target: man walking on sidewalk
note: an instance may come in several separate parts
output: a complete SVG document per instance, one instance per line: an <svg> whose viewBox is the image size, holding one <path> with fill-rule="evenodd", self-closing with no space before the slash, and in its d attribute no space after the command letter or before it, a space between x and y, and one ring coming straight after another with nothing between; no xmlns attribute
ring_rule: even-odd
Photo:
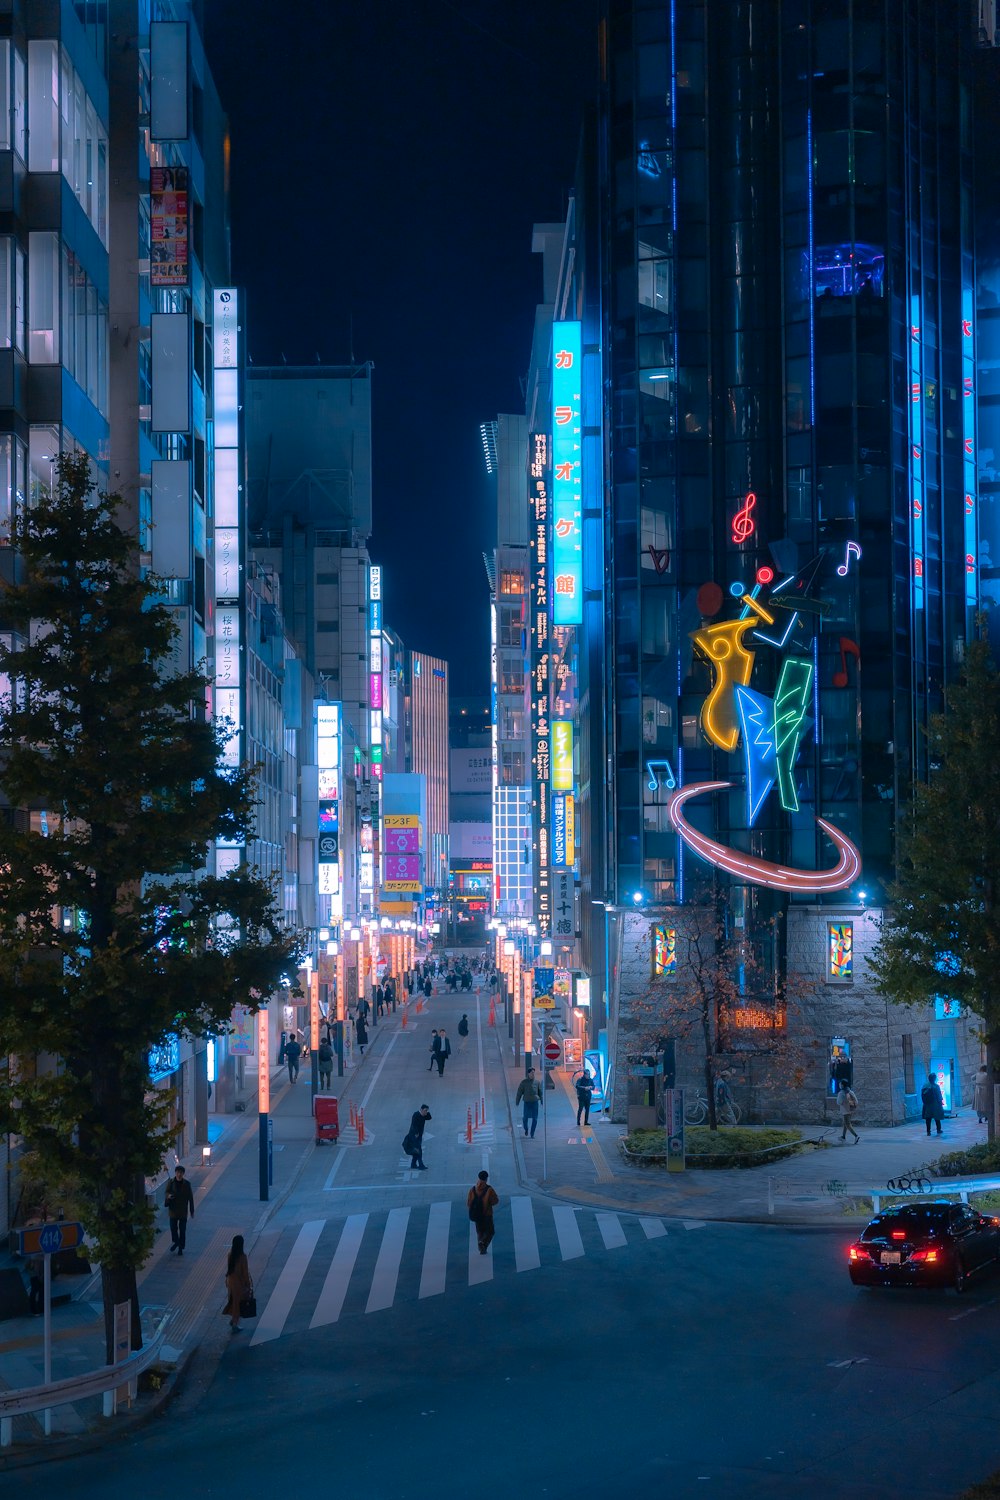
<svg viewBox="0 0 1000 1500"><path fill-rule="evenodd" d="M189 1212L193 1221L195 1215L192 1186L186 1181L185 1168L177 1164L173 1177L167 1184L164 1201L167 1209L172 1240L170 1254L176 1250L179 1256L183 1255L186 1241L186 1223Z"/></svg>
<svg viewBox="0 0 1000 1500"><path fill-rule="evenodd" d="M469 1023L467 1014L464 1012L458 1024L458 1033L461 1039L459 1049L460 1053L465 1051L469 1034Z"/></svg>
<svg viewBox="0 0 1000 1500"><path fill-rule="evenodd" d="M444 1029L439 1030L438 1039L439 1045L436 1058L439 1076L443 1076L445 1064L448 1058L451 1054L451 1045Z"/></svg>
<svg viewBox="0 0 1000 1500"><path fill-rule="evenodd" d="M500 1201L498 1195L488 1182L488 1171L479 1171L477 1183L468 1191L467 1202L470 1221L476 1225L479 1253L485 1256L495 1233L493 1211Z"/></svg>
<svg viewBox="0 0 1000 1500"><path fill-rule="evenodd" d="M926 1134L930 1137L932 1119L935 1123L937 1136L942 1134L942 1121L944 1113L944 1104L942 1091L937 1081L937 1073L930 1073L927 1082L921 1090L922 1110L922 1115L926 1125Z"/></svg>
<svg viewBox="0 0 1000 1500"><path fill-rule="evenodd" d="M438 1031L435 1027L432 1031L430 1048L429 1049L431 1058L428 1071L432 1071L437 1061L441 1045Z"/></svg>
<svg viewBox="0 0 1000 1500"><path fill-rule="evenodd" d="M424 1104L412 1115L409 1131L403 1142L404 1149L411 1157L411 1169L426 1170L422 1155L422 1140L425 1122L432 1118L428 1105Z"/></svg>
<svg viewBox="0 0 1000 1500"><path fill-rule="evenodd" d="M841 1141L846 1141L846 1135L849 1129L857 1144L859 1140L859 1136L854 1126L854 1114L858 1108L858 1099L854 1092L848 1085L845 1079L841 1079L840 1086L836 1098L836 1102L841 1115L842 1125Z"/></svg>
<svg viewBox="0 0 1000 1500"><path fill-rule="evenodd" d="M534 1069L529 1067L525 1077L519 1084L515 1100L515 1107L523 1101L523 1128L525 1136L529 1136L529 1123L530 1125L530 1137L534 1137L537 1125L539 1104L542 1098L542 1091L534 1076Z"/></svg>
<svg viewBox="0 0 1000 1500"><path fill-rule="evenodd" d="M296 1083L299 1070L299 1060L301 1053L301 1046L294 1034L290 1033L285 1044L285 1060L287 1064L290 1084Z"/></svg>

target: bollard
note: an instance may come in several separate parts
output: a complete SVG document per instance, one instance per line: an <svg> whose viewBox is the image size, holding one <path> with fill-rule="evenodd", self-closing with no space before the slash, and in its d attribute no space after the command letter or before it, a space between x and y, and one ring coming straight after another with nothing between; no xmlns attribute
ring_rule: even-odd
<svg viewBox="0 0 1000 1500"><path fill-rule="evenodd" d="M404 1030L407 1026L407 1009L404 1004L402 1012L402 1018L401 1025Z"/></svg>
<svg viewBox="0 0 1000 1500"><path fill-rule="evenodd" d="M467 1143L471 1144L473 1139L472 1110L470 1106L467 1112L467 1116L466 1139Z"/></svg>
<svg viewBox="0 0 1000 1500"><path fill-rule="evenodd" d="M477 1099L475 1106L475 1114L474 1127L477 1131L480 1127L479 1108L479 1103Z"/></svg>
<svg viewBox="0 0 1000 1500"><path fill-rule="evenodd" d="M496 1022L495 1003L491 1000L488 1018L488 1025L495 1028Z"/></svg>
<svg viewBox="0 0 1000 1500"><path fill-rule="evenodd" d="M359 1109L357 1113L358 1129L358 1145L363 1144L365 1138L364 1115L363 1109Z"/></svg>
<svg viewBox="0 0 1000 1500"><path fill-rule="evenodd" d="M486 1122L485 1109L485 1099L486 1098L482 1097L481 1102L481 1122L484 1127Z"/></svg>
<svg viewBox="0 0 1000 1500"><path fill-rule="evenodd" d="M423 1009L423 1000L418 1000L415 1005L415 1013L420 1014Z"/></svg>

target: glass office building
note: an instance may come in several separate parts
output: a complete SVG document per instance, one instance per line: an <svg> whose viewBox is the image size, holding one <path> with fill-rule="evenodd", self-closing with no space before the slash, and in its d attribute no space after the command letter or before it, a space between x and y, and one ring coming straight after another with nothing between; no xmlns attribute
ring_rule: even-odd
<svg viewBox="0 0 1000 1500"><path fill-rule="evenodd" d="M980 552L990 527L979 506L974 82L980 34L977 7L962 0L734 0L722 9L704 0L607 0L601 31L602 81L597 122L587 129L570 225L575 247L565 304L584 320L599 298L604 385L603 625L585 608L583 744L608 777L585 776L593 884L603 854L605 900L613 906L719 903L723 921L775 978L818 939L808 923L881 906L893 870L896 811L927 766L923 729L961 663L980 598ZM596 974L605 912L586 901L584 951ZM680 812L673 790L702 785ZM584 579L595 561L585 533Z"/></svg>

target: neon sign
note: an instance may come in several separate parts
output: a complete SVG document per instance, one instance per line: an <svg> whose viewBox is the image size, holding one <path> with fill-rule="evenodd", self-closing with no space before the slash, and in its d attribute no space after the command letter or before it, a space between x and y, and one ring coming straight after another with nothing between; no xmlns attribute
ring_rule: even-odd
<svg viewBox="0 0 1000 1500"><path fill-rule="evenodd" d="M750 515L757 502L755 492L748 492L742 505L735 513L732 520L732 540L735 545L743 545L756 530L756 524Z"/></svg>
<svg viewBox="0 0 1000 1500"><path fill-rule="evenodd" d="M978 592L978 546L976 490L975 418L975 353L973 331L973 295L971 289L964 288L962 294L963 446L964 541L965 545L965 595L967 606L976 607Z"/></svg>
<svg viewBox="0 0 1000 1500"><path fill-rule="evenodd" d="M738 880L788 892L817 894L845 889L853 883L860 872L861 862L857 848L841 831L824 819L817 817L815 821L838 851L838 863L828 870L810 871L782 865L747 854L709 838L687 823L682 811L684 804L692 798L730 788L732 783L725 781L693 783L672 793L668 801L668 815L673 827L685 844L707 862L724 870Z"/></svg>
<svg viewBox="0 0 1000 1500"><path fill-rule="evenodd" d="M555 625L578 625L582 623L582 330L580 322L555 322L553 327L552 398L552 618Z"/></svg>
<svg viewBox="0 0 1000 1500"><path fill-rule="evenodd" d="M914 295L911 299L910 362L911 503L912 598L915 610L924 608L924 544L923 435L922 360L920 300Z"/></svg>
<svg viewBox="0 0 1000 1500"><path fill-rule="evenodd" d="M778 775L779 794L783 808L787 811L798 811L798 800L792 772L796 760L813 677L813 663L800 658L785 658L774 699L775 759Z"/></svg>
<svg viewBox="0 0 1000 1500"><path fill-rule="evenodd" d="M739 732L736 716L734 690L737 685L747 686L752 671L755 653L744 645L744 636L763 621L773 624L773 617L749 595L743 595L744 600L751 608L745 618L720 622L693 633L691 638L713 667L715 681L711 691L702 708L701 725L706 737L721 749L730 752L736 748Z"/></svg>
<svg viewBox="0 0 1000 1500"><path fill-rule="evenodd" d="M763 804L774 783L775 744L774 735L774 700L756 692L748 687L738 686L735 691L741 726L746 772L746 792L747 823L752 829Z"/></svg>

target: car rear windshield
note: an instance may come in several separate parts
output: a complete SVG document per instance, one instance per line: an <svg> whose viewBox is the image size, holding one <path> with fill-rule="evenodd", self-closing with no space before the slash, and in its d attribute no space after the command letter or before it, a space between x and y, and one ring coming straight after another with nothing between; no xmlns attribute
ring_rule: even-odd
<svg viewBox="0 0 1000 1500"><path fill-rule="evenodd" d="M904 1232L908 1235L921 1235L941 1232L948 1227L950 1208L934 1206L919 1207L915 1206L893 1214L880 1216L872 1221L863 1232L862 1239L866 1240L891 1237L893 1231Z"/></svg>

